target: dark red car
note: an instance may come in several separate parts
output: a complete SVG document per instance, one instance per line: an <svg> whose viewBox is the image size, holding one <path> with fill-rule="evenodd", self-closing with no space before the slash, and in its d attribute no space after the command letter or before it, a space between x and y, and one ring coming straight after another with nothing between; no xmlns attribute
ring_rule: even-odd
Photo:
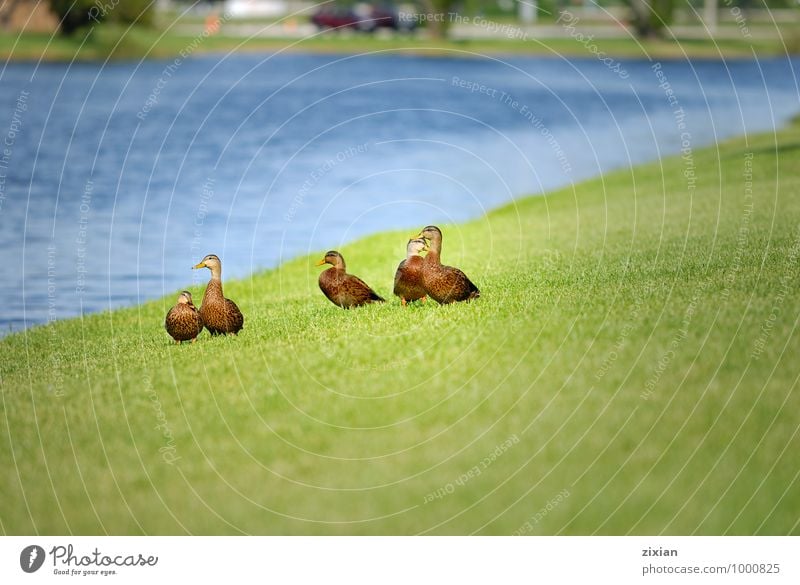
<svg viewBox="0 0 800 585"><path fill-rule="evenodd" d="M365 32L372 32L379 28L388 28L399 31L409 31L415 28L416 20L413 16L402 13L394 9L364 4L360 4L353 7L330 6L322 8L311 17L311 22L320 29L352 29Z"/></svg>

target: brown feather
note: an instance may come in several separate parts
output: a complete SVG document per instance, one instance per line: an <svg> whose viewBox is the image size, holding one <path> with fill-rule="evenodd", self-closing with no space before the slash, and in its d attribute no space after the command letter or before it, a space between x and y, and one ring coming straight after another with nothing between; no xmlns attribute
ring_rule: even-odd
<svg viewBox="0 0 800 585"><path fill-rule="evenodd" d="M423 282L425 289L431 298L442 304L463 301L467 301L480 297L480 292L475 284L459 269L441 264L438 254L431 250L426 257L423 264Z"/></svg>
<svg viewBox="0 0 800 585"><path fill-rule="evenodd" d="M170 336L177 342L193 340L199 335L203 328L203 323L198 311L194 305L179 303L167 313L165 321L165 327Z"/></svg>
<svg viewBox="0 0 800 585"><path fill-rule="evenodd" d="M350 308L374 302L384 302L384 299L359 278L353 275L347 274L345 270L332 267L322 272L319 277L319 285L321 290L330 301L343 308Z"/></svg>
<svg viewBox="0 0 800 585"><path fill-rule="evenodd" d="M394 294L399 297L404 302L414 301L423 298L427 295L423 282L423 275L424 259L420 256L415 255L403 260L399 265L395 275L394 286Z"/></svg>
<svg viewBox="0 0 800 585"><path fill-rule="evenodd" d="M224 297L221 281L212 278L207 286L199 313L205 326L212 335L233 333L237 334L243 328L244 318L237 305L232 301Z"/></svg>

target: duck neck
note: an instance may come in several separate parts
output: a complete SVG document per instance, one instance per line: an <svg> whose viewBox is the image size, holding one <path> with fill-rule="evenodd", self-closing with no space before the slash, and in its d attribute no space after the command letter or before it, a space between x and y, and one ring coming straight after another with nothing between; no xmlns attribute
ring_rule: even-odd
<svg viewBox="0 0 800 585"><path fill-rule="evenodd" d="M346 271L346 267L345 262L341 257L336 258L336 262L333 266L336 270Z"/></svg>
<svg viewBox="0 0 800 585"><path fill-rule="evenodd" d="M216 278L212 276L212 278L209 282L205 291L203 303L205 304L206 301L212 299L224 298L223 295L222 283L220 278Z"/></svg>
<svg viewBox="0 0 800 585"><path fill-rule="evenodd" d="M441 235L437 235L430 240L429 248L431 252L435 252L437 255L441 255L442 244L442 240Z"/></svg>
<svg viewBox="0 0 800 585"><path fill-rule="evenodd" d="M440 264L440 254L439 250L436 250L431 247L426 256L425 259L426 262L436 264Z"/></svg>

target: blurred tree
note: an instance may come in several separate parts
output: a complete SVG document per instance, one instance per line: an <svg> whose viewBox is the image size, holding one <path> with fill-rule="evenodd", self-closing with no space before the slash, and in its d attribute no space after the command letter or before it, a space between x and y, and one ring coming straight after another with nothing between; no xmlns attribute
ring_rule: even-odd
<svg viewBox="0 0 800 585"><path fill-rule="evenodd" d="M11 20L13 14L20 4L21 0L9 0L3 3L0 7L0 28L4 29L8 27Z"/></svg>
<svg viewBox="0 0 800 585"><path fill-rule="evenodd" d="M155 0L48 0L52 11L58 18L60 22L60 33L70 35L78 29L89 24L103 21L127 24L134 23L147 26L151 26L154 22Z"/></svg>
<svg viewBox="0 0 800 585"><path fill-rule="evenodd" d="M108 15L109 20L126 24L134 23L146 26L152 26L154 22L155 10L155 0L121 0L115 8Z"/></svg>
<svg viewBox="0 0 800 585"><path fill-rule="evenodd" d="M660 36L663 31L664 27L672 22L675 5L675 0L625 0L625 3L630 7L632 16L632 22L637 34L641 38L649 38Z"/></svg>
<svg viewBox="0 0 800 585"><path fill-rule="evenodd" d="M451 15L456 4L456 0L422 0L422 4L426 12L427 22L427 26L430 32L431 36L438 39L445 38L451 22Z"/></svg>
<svg viewBox="0 0 800 585"><path fill-rule="evenodd" d="M59 27L62 34L69 35L78 29L90 23L90 11L97 8L93 0L49 0L50 8L60 21Z"/></svg>

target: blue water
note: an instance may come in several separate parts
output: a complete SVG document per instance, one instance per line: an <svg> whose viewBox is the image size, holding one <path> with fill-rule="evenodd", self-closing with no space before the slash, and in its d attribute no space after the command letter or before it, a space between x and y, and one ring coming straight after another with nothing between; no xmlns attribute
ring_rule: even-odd
<svg viewBox="0 0 800 585"><path fill-rule="evenodd" d="M0 73L0 209L0 247L5 278L0 281L0 329L3 333L59 318L137 303L207 279L189 268L208 252L222 256L225 278L240 277L308 252L334 248L365 233L471 218L518 196L558 187L612 169L679 152L683 132L695 148L732 135L776 128L798 112L798 60L664 62L660 80L647 61L622 61L626 80L595 59L491 58L457 59L399 56L236 55L141 63L89 64L9 64ZM665 80L678 102L669 103Z"/></svg>

